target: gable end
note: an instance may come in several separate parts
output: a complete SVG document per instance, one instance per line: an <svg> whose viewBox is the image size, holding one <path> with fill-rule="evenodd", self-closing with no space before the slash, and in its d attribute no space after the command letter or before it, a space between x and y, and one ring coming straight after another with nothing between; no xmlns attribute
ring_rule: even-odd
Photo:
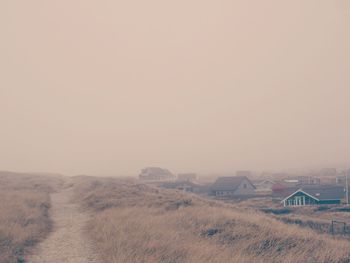
<svg viewBox="0 0 350 263"><path fill-rule="evenodd" d="M301 189L300 189L296 191L282 200L281 203L284 203L285 201L299 193L302 193L315 200L316 201L320 201L319 199L307 193Z"/></svg>

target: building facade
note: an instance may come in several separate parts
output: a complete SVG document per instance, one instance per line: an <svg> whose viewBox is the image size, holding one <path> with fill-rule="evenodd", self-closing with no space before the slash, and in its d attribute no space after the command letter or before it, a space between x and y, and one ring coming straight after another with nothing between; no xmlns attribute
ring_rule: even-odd
<svg viewBox="0 0 350 263"><path fill-rule="evenodd" d="M218 197L234 197L245 196L254 195L255 193L255 187L247 177L243 176L234 176L230 177L219 177L213 185L211 186L212 194Z"/></svg>

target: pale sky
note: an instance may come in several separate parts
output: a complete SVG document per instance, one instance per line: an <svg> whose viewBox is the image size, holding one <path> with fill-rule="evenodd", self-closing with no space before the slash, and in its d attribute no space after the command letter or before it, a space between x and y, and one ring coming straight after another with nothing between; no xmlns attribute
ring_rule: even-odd
<svg viewBox="0 0 350 263"><path fill-rule="evenodd" d="M350 166L350 0L254 0L179 0L175 1L161 0L100 0L0 0L0 170L60 172L70 174L135 174L144 166L161 166L176 172L227 172L239 169L295 169L334 166Z"/></svg>

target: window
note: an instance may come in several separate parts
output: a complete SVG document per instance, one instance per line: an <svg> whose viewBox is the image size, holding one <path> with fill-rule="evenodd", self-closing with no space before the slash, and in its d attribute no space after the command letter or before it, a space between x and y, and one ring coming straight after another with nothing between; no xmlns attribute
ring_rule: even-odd
<svg viewBox="0 0 350 263"><path fill-rule="evenodd" d="M244 184L243 187L244 188L246 189L247 188L247 184Z"/></svg>

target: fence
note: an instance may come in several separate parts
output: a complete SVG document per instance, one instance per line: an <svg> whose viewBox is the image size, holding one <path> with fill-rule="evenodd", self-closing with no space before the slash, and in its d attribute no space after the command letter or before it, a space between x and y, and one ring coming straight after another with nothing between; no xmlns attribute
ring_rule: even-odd
<svg viewBox="0 0 350 263"><path fill-rule="evenodd" d="M347 234L347 227L346 222L333 220L331 222L330 231L332 235L340 234L344 235Z"/></svg>

